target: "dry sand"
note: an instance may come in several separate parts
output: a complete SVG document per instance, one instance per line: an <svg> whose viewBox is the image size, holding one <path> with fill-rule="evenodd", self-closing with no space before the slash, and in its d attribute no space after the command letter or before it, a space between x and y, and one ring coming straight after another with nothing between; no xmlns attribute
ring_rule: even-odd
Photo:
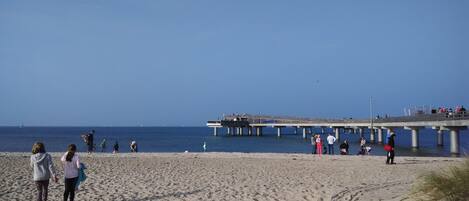
<svg viewBox="0 0 469 201"><path fill-rule="evenodd" d="M408 193L413 183L419 175L430 170L439 170L462 162L462 158L396 157L397 165L385 165L385 156L325 156L321 157L303 154L262 154L240 153L164 153L112 154L88 154L80 153L81 160L88 166L87 174L88 178L77 193L76 200L103 200L107 201L122 200L144 201L149 200L302 200L410 200ZM30 153L0 153L0 200L34 200L35 190L29 161ZM51 182L49 200L61 200L64 187L62 178L58 183ZM59 175L63 177L63 170L59 159L60 153L52 153Z"/></svg>

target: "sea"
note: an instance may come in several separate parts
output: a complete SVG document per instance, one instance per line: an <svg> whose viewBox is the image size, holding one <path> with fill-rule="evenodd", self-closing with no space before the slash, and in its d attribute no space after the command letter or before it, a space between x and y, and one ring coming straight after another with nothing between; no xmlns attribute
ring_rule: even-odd
<svg viewBox="0 0 469 201"><path fill-rule="evenodd" d="M262 136L234 136L226 135L226 129L219 129L218 136L213 136L213 128L203 127L27 127L0 127L0 152L30 152L33 144L38 141L45 143L47 152L65 152L68 144L76 144L79 151L86 151L86 146L81 135L95 129L94 141L97 152L112 152L112 147L117 141L120 152L130 152L130 142L136 140L140 152L204 152L203 145L205 143L207 152L232 152L255 153L294 153L311 154L312 150L310 135L307 140L303 139L299 129L296 135L293 128L284 128L282 137L278 137L275 128L264 128ZM436 131L431 129L421 129L419 139L420 145L418 149L411 149L411 131L402 129L396 129L396 156L451 156L449 148L449 132L444 132L444 146L440 147L436 146ZM350 154L357 154L360 148L359 143L359 135L351 133L341 133L341 142L346 139L350 144ZM469 151L469 133L466 129L460 132L460 146L461 156L466 156ZM382 144L368 143L371 148L370 155L386 155ZM106 138L106 149L101 151L100 143ZM339 152L339 143L335 143L335 155ZM331 128L327 129L323 137L332 132ZM321 129L313 129L314 133L321 133ZM369 141L369 133L365 132L365 136Z"/></svg>

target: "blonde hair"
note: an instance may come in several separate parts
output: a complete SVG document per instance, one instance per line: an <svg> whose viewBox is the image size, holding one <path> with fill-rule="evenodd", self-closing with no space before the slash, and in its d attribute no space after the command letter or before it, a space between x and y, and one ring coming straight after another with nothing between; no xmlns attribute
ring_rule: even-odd
<svg viewBox="0 0 469 201"><path fill-rule="evenodd" d="M32 148L32 152L33 154L40 153L45 153L46 151L45 152L45 147L43 143L41 142L35 142L37 143L33 144Z"/></svg>

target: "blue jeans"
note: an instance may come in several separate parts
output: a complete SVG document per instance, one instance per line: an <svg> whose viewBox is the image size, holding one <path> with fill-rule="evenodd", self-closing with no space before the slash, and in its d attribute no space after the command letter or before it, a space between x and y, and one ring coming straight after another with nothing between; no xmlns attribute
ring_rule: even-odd
<svg viewBox="0 0 469 201"><path fill-rule="evenodd" d="M328 154L334 154L334 149L333 144L328 144Z"/></svg>

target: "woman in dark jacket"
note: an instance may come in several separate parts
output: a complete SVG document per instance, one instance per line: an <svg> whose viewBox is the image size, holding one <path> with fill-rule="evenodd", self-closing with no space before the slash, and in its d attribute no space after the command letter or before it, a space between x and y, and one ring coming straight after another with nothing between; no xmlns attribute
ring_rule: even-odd
<svg viewBox="0 0 469 201"><path fill-rule="evenodd" d="M390 149L392 150L388 151L387 156L386 164L395 164L394 161L395 152L394 151L395 143L395 139L394 141L395 134L391 134L391 135L388 140L388 145L392 148Z"/></svg>

